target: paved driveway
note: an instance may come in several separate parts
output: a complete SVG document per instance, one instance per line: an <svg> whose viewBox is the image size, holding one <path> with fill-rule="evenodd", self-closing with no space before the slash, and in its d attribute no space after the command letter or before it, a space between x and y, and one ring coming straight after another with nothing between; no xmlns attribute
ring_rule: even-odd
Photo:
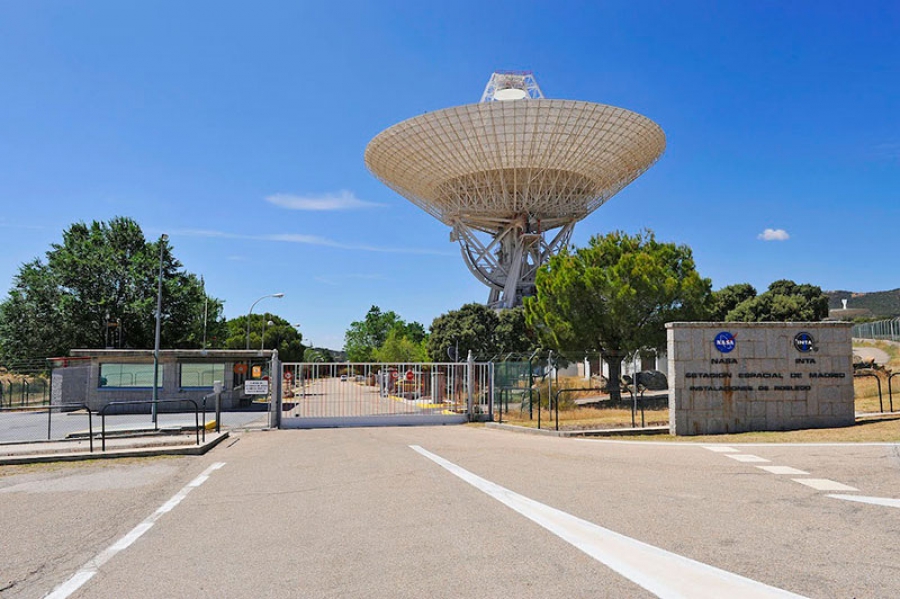
<svg viewBox="0 0 900 599"><path fill-rule="evenodd" d="M58 587L57 597L115 598L126 596L179 597L567 597L900 597L896 542L900 535L900 456L896 445L846 446L711 446L546 438L466 426L257 432L242 434L205 456L11 470L0 478L0 527L4 532L3 597L41 597Z"/></svg>

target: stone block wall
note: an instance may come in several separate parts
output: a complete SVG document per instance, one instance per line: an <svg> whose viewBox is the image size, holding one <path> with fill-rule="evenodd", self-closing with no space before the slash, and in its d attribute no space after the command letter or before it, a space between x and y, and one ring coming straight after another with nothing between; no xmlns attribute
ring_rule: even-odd
<svg viewBox="0 0 900 599"><path fill-rule="evenodd" d="M736 432L838 427L852 425L855 421L852 361L851 323L820 322L813 323L667 323L667 335L670 396L670 431L677 436Z"/></svg>

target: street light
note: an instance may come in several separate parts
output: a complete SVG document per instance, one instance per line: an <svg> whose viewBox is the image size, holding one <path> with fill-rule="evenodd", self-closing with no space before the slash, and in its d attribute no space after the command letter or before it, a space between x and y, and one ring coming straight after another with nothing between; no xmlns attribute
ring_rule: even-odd
<svg viewBox="0 0 900 599"><path fill-rule="evenodd" d="M285 293L278 293L265 295L259 298L252 304L248 313L247 319L246 342L246 349L250 351L250 323L252 312L256 304L262 300L270 297L277 298L283 298Z"/></svg>
<svg viewBox="0 0 900 599"><path fill-rule="evenodd" d="M163 254L168 236L164 233L160 238L159 244L160 248L158 283L158 289L155 328L154 355L154 367L152 397L152 422L156 425L158 421L158 385L161 317L162 295L163 271Z"/></svg>
<svg viewBox="0 0 900 599"><path fill-rule="evenodd" d="M268 322L264 321L262 331L262 335L260 347L261 352L264 348L264 338L266 327L267 326L273 326L275 323L271 320L266 321Z"/></svg>

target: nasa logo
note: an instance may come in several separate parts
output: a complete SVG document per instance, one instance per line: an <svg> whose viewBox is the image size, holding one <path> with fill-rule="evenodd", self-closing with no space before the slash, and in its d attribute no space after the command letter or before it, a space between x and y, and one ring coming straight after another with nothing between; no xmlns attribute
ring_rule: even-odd
<svg viewBox="0 0 900 599"><path fill-rule="evenodd" d="M729 353L736 347L735 335L728 332L719 332L714 339L714 344L717 350L723 353Z"/></svg>
<svg viewBox="0 0 900 599"><path fill-rule="evenodd" d="M816 350L814 339L808 332L801 332L794 337L793 344L796 349L801 352L806 353Z"/></svg>

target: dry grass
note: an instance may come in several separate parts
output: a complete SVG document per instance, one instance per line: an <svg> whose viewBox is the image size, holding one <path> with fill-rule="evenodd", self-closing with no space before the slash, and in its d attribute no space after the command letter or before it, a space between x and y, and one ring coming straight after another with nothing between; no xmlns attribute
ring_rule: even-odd
<svg viewBox="0 0 900 599"><path fill-rule="evenodd" d="M812 442L900 442L900 415L874 420L862 419L854 426L842 428L773 432L758 432L688 437L677 437L657 435L635 436L629 439L663 440L720 443L763 442L767 443ZM628 428L632 426L632 415L629 407L579 407L574 405L574 399L598 394L594 392L577 392L569 395L569 400L560 402L559 423L560 430L578 430ZM877 382L872 377L854 378L855 408L858 413L871 413L883 411L878 396ZM532 428L537 428L537 410L530 419L528 410L520 411L516 405L509 413L504 412L502 418L505 423ZM652 409L645 409L645 421L647 426L668 426L669 413L667 406L657 404ZM886 366L886 372L900 372L900 348L892 344L877 342L865 344L884 350L892 358ZM560 379L558 388L567 389L588 386L588 382L578 378ZM541 428L556 428L555 414L545 409L541 413ZM883 408L887 411L890 407L888 394L887 375L882 375ZM900 376L893 381L898 391L895 409L900 410ZM540 389L546 406L546 384ZM636 415L636 423L640 427L640 411ZM554 384L553 393L558 389Z"/></svg>
<svg viewBox="0 0 900 599"><path fill-rule="evenodd" d="M677 437L669 435L648 435L628 437L637 440L687 442L725 444L734 443L867 443L886 442L895 443L900 442L900 418L877 420L862 420L849 427L826 429L810 429L794 431L782 431L754 432L731 434Z"/></svg>
<svg viewBox="0 0 900 599"><path fill-rule="evenodd" d="M888 382L888 377L891 372L900 372L900 348L893 344L880 341L875 342L857 342L858 346L873 347L883 350L890 356L890 360L883 371L878 371L878 376L881 386L883 400L879 403L878 387L879 383L873 376L854 377L854 393L857 412L877 412L890 409L890 398ZM900 392L900 377L896 377L891 383L891 387L898 387L894 391ZM900 393L896 404L895 409L900 409Z"/></svg>
<svg viewBox="0 0 900 599"><path fill-rule="evenodd" d="M621 428L632 428L632 413L630 408L618 407L600 408L586 407L559 410L560 430L579 430ZM502 415L503 422L524 427L536 428L538 421L538 411L535 409L531 418L527 409L521 412L517 409ZM669 415L669 408L644 409L645 426L657 426L668 425ZM556 413L543 408L540 415L542 428L555 428ZM635 414L635 421L637 426L641 426L641 413L639 409Z"/></svg>

